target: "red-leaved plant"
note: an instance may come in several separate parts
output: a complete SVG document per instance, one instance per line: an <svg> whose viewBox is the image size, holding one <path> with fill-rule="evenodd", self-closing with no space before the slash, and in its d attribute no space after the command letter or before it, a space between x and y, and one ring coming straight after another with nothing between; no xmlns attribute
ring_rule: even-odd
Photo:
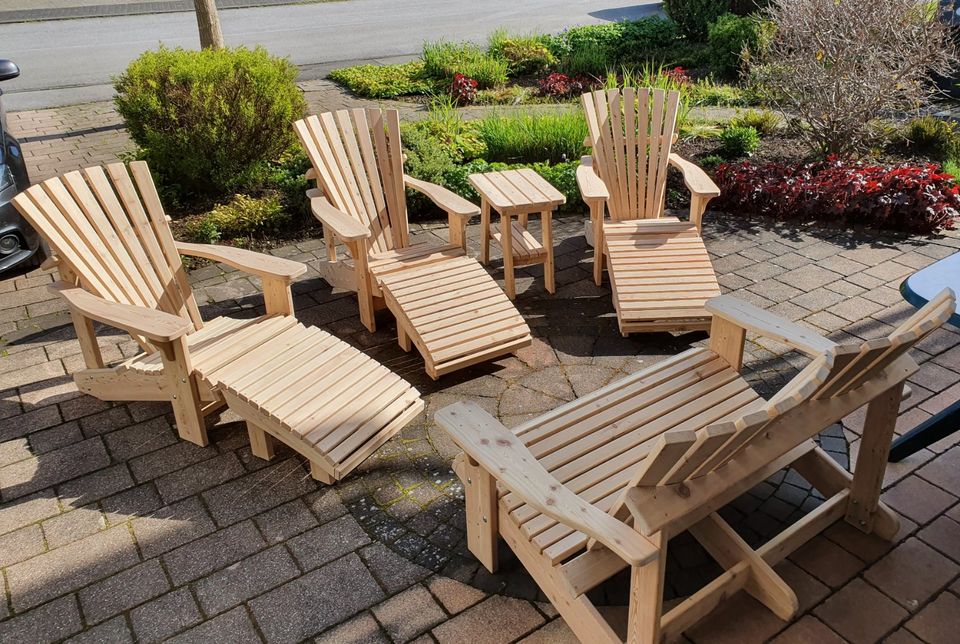
<svg viewBox="0 0 960 644"><path fill-rule="evenodd" d="M826 161L802 164L769 163L757 166L749 162L719 165L716 171L716 181L722 193L713 207L733 213L766 215L780 219L822 220L848 225L861 225L921 234L953 228L960 214L960 193L953 177L934 164L892 166L845 161L830 156Z"/></svg>
<svg viewBox="0 0 960 644"><path fill-rule="evenodd" d="M479 82L461 73L456 73L450 87L450 95L457 104L462 106L472 104L476 99L478 84Z"/></svg>
<svg viewBox="0 0 960 644"><path fill-rule="evenodd" d="M576 76L572 77L562 73L552 73L539 81L539 88L542 95L557 98L562 98L579 95L586 91L590 88L591 84L584 76Z"/></svg>
<svg viewBox="0 0 960 644"><path fill-rule="evenodd" d="M691 78L687 70L684 67L678 66L662 72L662 75L679 85L689 85L691 82Z"/></svg>

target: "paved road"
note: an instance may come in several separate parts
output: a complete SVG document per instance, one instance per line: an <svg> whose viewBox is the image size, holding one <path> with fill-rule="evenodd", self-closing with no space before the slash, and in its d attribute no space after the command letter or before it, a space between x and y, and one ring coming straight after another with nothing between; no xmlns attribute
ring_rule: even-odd
<svg viewBox="0 0 960 644"><path fill-rule="evenodd" d="M460 0L352 0L347 2L229 10L220 13L227 44L262 45L275 54L287 56L298 65L398 56L418 52L424 39L482 39L497 26L516 31L555 32L569 26L638 17L657 12L660 4L653 0L634 0L636 4L626 6L611 0L490 0L467 2ZM6 108L11 111L107 99L111 94L109 81L140 53L163 43L169 46L199 47L194 14L190 13L164 14L0 25L0 56L15 60L23 70L21 78L4 84Z"/></svg>

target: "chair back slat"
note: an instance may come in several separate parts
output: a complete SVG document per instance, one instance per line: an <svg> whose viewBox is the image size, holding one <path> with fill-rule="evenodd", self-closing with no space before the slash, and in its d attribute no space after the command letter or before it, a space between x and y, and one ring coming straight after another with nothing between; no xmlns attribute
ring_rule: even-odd
<svg viewBox="0 0 960 644"><path fill-rule="evenodd" d="M608 188L610 195L607 206L613 221L660 217L663 211L668 164L679 112L679 92L643 88L629 88L601 90L584 94L582 100L587 122L595 169Z"/></svg>
<svg viewBox="0 0 960 644"><path fill-rule="evenodd" d="M356 108L310 116L295 122L294 127L315 170L319 187L334 207L353 217L371 231L369 251L376 253L404 247L408 244L407 222L398 111Z"/></svg>
<svg viewBox="0 0 960 644"><path fill-rule="evenodd" d="M111 301L160 310L189 319L197 330L202 327L202 322L168 223L145 163L138 161L130 164L131 175L122 163L110 164L106 168L94 167L50 179L31 187L16 197L14 203L28 221L47 241L64 266L77 276L80 285L98 296ZM152 347L141 338L136 338L145 349L152 352Z"/></svg>

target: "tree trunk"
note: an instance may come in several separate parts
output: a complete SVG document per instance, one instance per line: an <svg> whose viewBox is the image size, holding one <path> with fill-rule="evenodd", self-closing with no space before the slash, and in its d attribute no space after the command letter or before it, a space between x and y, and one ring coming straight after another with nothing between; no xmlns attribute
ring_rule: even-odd
<svg viewBox="0 0 960 644"><path fill-rule="evenodd" d="M205 49L209 48L216 49L225 47L215 0L194 0L200 37L201 48Z"/></svg>

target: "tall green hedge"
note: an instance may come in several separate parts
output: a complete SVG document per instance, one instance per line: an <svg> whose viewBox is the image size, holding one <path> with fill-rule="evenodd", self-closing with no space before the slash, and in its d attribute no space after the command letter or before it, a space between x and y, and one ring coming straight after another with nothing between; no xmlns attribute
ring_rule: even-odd
<svg viewBox="0 0 960 644"><path fill-rule="evenodd" d="M218 195L241 189L267 171L267 163L285 153L294 142L291 123L304 114L305 102L295 83L297 68L286 59L272 57L263 48L249 49L244 48L196 51L162 48L141 54L114 82L117 108L138 148L138 156L147 161L165 189L183 195Z"/></svg>

